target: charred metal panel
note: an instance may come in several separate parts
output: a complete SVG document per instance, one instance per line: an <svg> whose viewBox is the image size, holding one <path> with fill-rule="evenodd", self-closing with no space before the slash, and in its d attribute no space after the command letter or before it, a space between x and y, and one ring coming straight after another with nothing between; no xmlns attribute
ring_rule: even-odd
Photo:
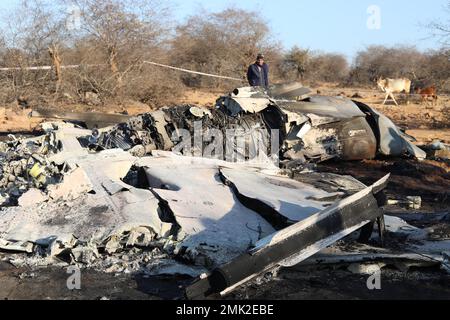
<svg viewBox="0 0 450 320"><path fill-rule="evenodd" d="M57 119L75 121L85 123L88 128L103 127L120 123L128 121L131 117L131 116L115 114L93 113L95 112L83 113L79 113L58 111L52 110L39 109L32 111L31 116L36 118Z"/></svg>
<svg viewBox="0 0 450 320"><path fill-rule="evenodd" d="M337 121L354 117L365 117L365 114L350 100L342 98L338 98L318 96L314 96L303 101L277 101L277 105L282 109L306 115L312 114L319 117L328 118L332 121Z"/></svg>
<svg viewBox="0 0 450 320"><path fill-rule="evenodd" d="M266 108L272 102L267 98L259 98L237 97L224 97L219 99L216 104L218 107L225 106L230 116L235 116L243 112L252 113L256 113L260 112Z"/></svg>
<svg viewBox="0 0 450 320"><path fill-rule="evenodd" d="M286 264L286 262L299 263L329 245L382 215L376 199L376 194L386 187L389 176L386 176L375 184L349 197L327 209L273 235L261 240L255 249L245 254L225 265L215 270L208 276L202 277L187 288L185 294L188 299L199 299L216 294L225 293L243 283L250 280L258 275L275 267L281 263Z"/></svg>
<svg viewBox="0 0 450 320"><path fill-rule="evenodd" d="M264 174L235 169L222 168L220 172L222 180L234 190L234 192L245 205L263 215L266 220L271 222L275 220L275 227L279 227L282 221L281 227L285 227L290 224L303 220L325 209L343 196L343 192L328 192L316 187L312 184L307 184L284 177L278 176L271 176Z"/></svg>
<svg viewBox="0 0 450 320"><path fill-rule="evenodd" d="M360 102L355 102L362 111L366 112L367 117L367 121L371 126L377 139L378 152L383 155L390 156L399 156L408 155L413 156L419 159L426 159L426 153L415 145L411 143L409 136L400 131L398 127L388 118L379 112Z"/></svg>
<svg viewBox="0 0 450 320"><path fill-rule="evenodd" d="M292 149L297 152L301 152L303 154L309 159L323 161L337 157L342 154L342 145L338 138L338 131L335 124L331 124L318 127L312 127L297 143L293 144Z"/></svg>
<svg viewBox="0 0 450 320"><path fill-rule="evenodd" d="M311 160L317 160L322 161L334 158L338 158L344 160L353 160L372 159L376 156L377 142L372 129L366 120L364 113L351 101L337 98L311 97L308 102L277 102L281 106L280 110L285 113L298 114L302 115L306 114L309 118L312 124L304 124L301 126L291 126L285 141L286 151L285 156L291 159L299 158L296 154L302 155Z"/></svg>
<svg viewBox="0 0 450 320"><path fill-rule="evenodd" d="M343 160L354 160L371 159L375 158L376 154L377 142L374 133L365 119L366 118L356 118L349 121L340 123L337 124L338 139L341 141L342 152L339 158Z"/></svg>
<svg viewBox="0 0 450 320"><path fill-rule="evenodd" d="M268 95L276 99L302 100L308 98L312 91L312 90L304 86L300 83L295 82L291 83L271 86L268 91Z"/></svg>

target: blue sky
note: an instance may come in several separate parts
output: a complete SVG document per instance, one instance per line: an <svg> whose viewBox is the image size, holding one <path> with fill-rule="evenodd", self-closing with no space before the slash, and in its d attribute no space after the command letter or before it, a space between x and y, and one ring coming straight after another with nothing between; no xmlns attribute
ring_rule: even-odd
<svg viewBox="0 0 450 320"><path fill-rule="evenodd" d="M443 9L449 0L429 0L420 2L413 0L308 0L243 0L239 1L227 0L170 0L175 6L173 13L176 20L182 21L189 15L197 13L203 8L212 11L218 11L230 6L259 11L269 23L276 38L280 39L286 49L296 45L314 50L343 53L350 59L359 51L372 44L380 44L392 46L397 44L414 45L423 50L439 48L438 40L429 38L429 31L423 26L432 21L449 19ZM381 29L370 30L367 26L367 21L370 17L366 10L372 5L376 5L380 10L380 23ZM0 0L0 10L9 8L20 0Z"/></svg>
<svg viewBox="0 0 450 320"><path fill-rule="evenodd" d="M260 12L268 21L276 37L280 39L286 48L296 45L317 50L343 53L351 59L359 49L360 50L371 44L396 45L398 44L415 45L420 49L427 49L440 47L436 39L429 39L429 31L423 27L431 21L447 19L446 14L443 10L448 0L429 0L419 2L415 0L324 0L317 1L309 0L246 0L238 1L216 0L176 0L176 16L181 19L188 14L198 12L201 7L212 11L220 10L231 5ZM367 26L367 21L369 17L367 10L372 4L380 7L381 29L377 30L370 30Z"/></svg>

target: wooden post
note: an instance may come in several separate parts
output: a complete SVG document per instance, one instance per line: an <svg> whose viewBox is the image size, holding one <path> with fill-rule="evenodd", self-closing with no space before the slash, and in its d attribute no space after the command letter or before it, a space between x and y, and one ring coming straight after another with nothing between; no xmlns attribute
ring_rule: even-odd
<svg viewBox="0 0 450 320"><path fill-rule="evenodd" d="M62 71L61 66L62 60L59 54L59 50L56 44L51 47L49 47L49 53L52 60L53 66L55 71L55 75L57 80L57 87L56 92L59 88L62 81Z"/></svg>
<svg viewBox="0 0 450 320"><path fill-rule="evenodd" d="M116 48L117 47L111 46L108 48L109 58L109 63L110 69L117 81L117 85L119 89L122 87L122 77L119 71L118 63L117 60L117 56L118 54Z"/></svg>

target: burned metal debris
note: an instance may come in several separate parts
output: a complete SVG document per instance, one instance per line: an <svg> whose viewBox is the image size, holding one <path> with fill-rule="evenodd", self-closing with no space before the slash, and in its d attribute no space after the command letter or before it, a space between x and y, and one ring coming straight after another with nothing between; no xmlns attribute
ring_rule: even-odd
<svg viewBox="0 0 450 320"><path fill-rule="evenodd" d="M153 274L187 274L198 278L186 291L186 298L202 298L216 294L226 294L243 283L279 267L297 265L341 239L354 235L360 229L360 239L366 241L371 237L383 242L385 226L393 232L404 234L403 222L384 216L381 208L385 203L384 191L389 175L369 187L352 177L302 171L308 163L335 158L346 160L373 158L378 154L423 157L422 151L413 145L388 119L362 104L339 98L308 96L309 91L299 86L272 87L270 95L259 89L243 88L217 100L217 108L211 110L190 106L173 107L131 118L112 127L85 129L66 123L43 124L46 134L38 137L19 139L13 137L0 144L0 251L29 253L43 265L62 263L97 268L106 272L147 272ZM412 241L407 246L423 253L436 254L436 246L420 229L403 235ZM13 263L27 263L33 258L24 258ZM229 161L228 154L245 161ZM261 149L265 150L262 154L252 153ZM277 166L280 158L284 168Z"/></svg>
<svg viewBox="0 0 450 320"><path fill-rule="evenodd" d="M13 136L9 136L9 141L1 142L0 149L0 195L3 200L1 203L2 206L17 204L17 199L30 188L40 188L46 185L61 181L60 169L56 166L48 161L46 156L49 155L57 149L57 144L54 133L50 133L40 139L17 139Z"/></svg>
<svg viewBox="0 0 450 320"><path fill-rule="evenodd" d="M221 149L243 152L247 149L258 149L264 147L267 152L280 159L282 163L288 167L309 162L318 162L331 159L350 160L372 159L379 155L388 156L407 156L425 160L427 154L412 143L413 139L402 132L386 117L365 104L342 97L308 96L310 91L300 85L285 86L273 86L268 93L259 88L242 88L234 90L230 95L219 98L215 109L209 110L191 106L181 106L163 109L133 118L101 133L99 138L92 136L90 141L97 141L96 146L103 149L120 148L127 150L133 149L134 154L142 156L154 150L172 150L184 138L180 130L188 131L194 149L178 150L183 154L205 156L205 150L213 145L222 144ZM230 128L247 138L245 146L238 146L232 143L237 136L226 135ZM214 141L211 130L219 130L225 141ZM197 135L210 138L210 140L193 141Z"/></svg>
<svg viewBox="0 0 450 320"><path fill-rule="evenodd" d="M410 142L414 139L403 133L386 117L363 103L340 97L312 96L301 95L297 93L286 94L277 99L256 88L245 88L236 90L228 96L220 98L217 103L220 108L224 108L233 116L237 116L247 113L260 113L263 120L270 129L279 129L282 146L280 152L281 159L303 161L322 161L334 158L345 160L351 160L374 159L377 155L392 156L411 156L420 159L426 158L426 154Z"/></svg>
<svg viewBox="0 0 450 320"><path fill-rule="evenodd" d="M88 141L98 141L91 148L99 150L118 148L126 150L137 156L144 156L154 150L174 151L185 155L206 156L206 150L211 149L220 151L207 155L216 158L223 159L228 154L238 153L245 160L251 160L251 156L245 151L255 150L262 145L265 155L271 147L271 139L267 125L263 122L260 114L244 114L238 117L230 117L224 109L205 109L187 105L168 108L164 108L158 111L131 118L130 120L110 128L103 129L98 138L92 136L82 138L86 146ZM237 143L236 139L241 139L246 142L242 146Z"/></svg>

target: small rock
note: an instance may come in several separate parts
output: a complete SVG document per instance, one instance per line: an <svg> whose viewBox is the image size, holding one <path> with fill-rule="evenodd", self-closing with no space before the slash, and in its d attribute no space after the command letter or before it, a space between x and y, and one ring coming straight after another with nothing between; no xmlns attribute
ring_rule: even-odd
<svg viewBox="0 0 450 320"><path fill-rule="evenodd" d="M31 189L28 191L19 198L18 202L20 207L26 208L35 206L40 204L44 202L48 199L46 195L44 193L37 189Z"/></svg>
<svg viewBox="0 0 450 320"><path fill-rule="evenodd" d="M112 273L119 274L123 272L126 267L120 264L113 264L104 271L107 273Z"/></svg>
<svg viewBox="0 0 450 320"><path fill-rule="evenodd" d="M356 93L351 97L354 98L363 99L362 95L357 92L358 93Z"/></svg>
<svg viewBox="0 0 450 320"><path fill-rule="evenodd" d="M9 196L7 195L4 196L0 194L0 207L8 204L9 202Z"/></svg>

